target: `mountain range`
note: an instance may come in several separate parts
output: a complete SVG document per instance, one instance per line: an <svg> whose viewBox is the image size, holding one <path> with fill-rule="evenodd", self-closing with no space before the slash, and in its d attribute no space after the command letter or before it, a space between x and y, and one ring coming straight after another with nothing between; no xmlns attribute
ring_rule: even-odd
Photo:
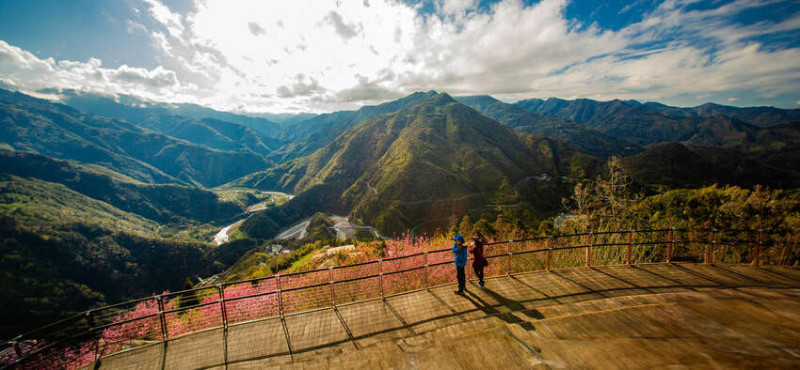
<svg viewBox="0 0 800 370"><path fill-rule="evenodd" d="M250 115L222 112L194 105L155 103L123 95L117 98L61 90L58 102L0 89L0 229L3 233L3 269L12 275L0 288L8 297L35 297L23 305L3 305L0 309L19 322L37 323L59 316L47 308L49 296L65 311L114 301L162 288L178 289L190 272L213 273L236 261L237 245L252 247L290 225L320 212L348 215L360 224L376 226L384 236L403 232L426 233L448 229L468 214L473 220L493 220L501 214L529 229L563 211L561 198L568 197L575 184L601 175L607 158L618 156L633 182L650 192L722 184L791 188L800 187L800 124L797 111L766 107L740 108L709 104L691 108L672 107L652 102L536 99L507 103L488 96L455 97L434 91L418 92L394 101L355 110L321 114ZM285 204L250 213L245 211L257 198L241 195L252 191L283 191L296 195ZM239 234L256 240L214 247L208 243L215 231L242 218ZM1 328L10 333L20 326Z"/></svg>
<svg viewBox="0 0 800 370"><path fill-rule="evenodd" d="M223 151L166 135L126 121L88 114L68 106L30 97L22 94L0 90L0 146L19 151L31 151L52 157L102 165L138 180L146 182L190 184L200 186L216 186L267 167L269 163L264 157L252 152Z"/></svg>
<svg viewBox="0 0 800 370"><path fill-rule="evenodd" d="M408 97L403 103L416 102L411 107L365 120L345 131L327 145L311 154L260 174L249 176L240 185L286 190L299 195L291 202L301 202L305 194L322 192L330 195L321 206L340 212L347 212L367 223L389 232L412 230L432 231L444 227L470 209L493 206L503 182L515 188L539 188L543 192L537 195L542 199L558 199L563 167L558 161L561 156L578 155L578 151L565 149L540 137L535 140L525 140L509 128L456 101L448 95L431 92ZM254 218L245 222L242 229L251 233L263 229Z"/></svg>

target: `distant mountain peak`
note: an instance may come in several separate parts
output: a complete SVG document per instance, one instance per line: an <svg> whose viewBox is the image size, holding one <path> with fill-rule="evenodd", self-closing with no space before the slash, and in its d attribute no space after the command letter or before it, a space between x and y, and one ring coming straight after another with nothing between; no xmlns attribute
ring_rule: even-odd
<svg viewBox="0 0 800 370"><path fill-rule="evenodd" d="M438 93L436 94L431 96L426 100L432 103L439 104L446 104L453 103L457 102L454 98L447 93Z"/></svg>

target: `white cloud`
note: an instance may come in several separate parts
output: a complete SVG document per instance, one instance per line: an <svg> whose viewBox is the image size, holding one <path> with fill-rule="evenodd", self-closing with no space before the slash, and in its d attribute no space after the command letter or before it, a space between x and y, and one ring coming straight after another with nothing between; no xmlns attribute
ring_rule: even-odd
<svg viewBox="0 0 800 370"><path fill-rule="evenodd" d="M166 6L158 0L142 0L150 6L149 11L153 18L164 26L173 37L181 37L184 30L183 20L181 15L173 12Z"/></svg>
<svg viewBox="0 0 800 370"><path fill-rule="evenodd" d="M464 15L468 9L473 9L477 5L475 0L436 0L436 6L442 14L447 15Z"/></svg>
<svg viewBox="0 0 800 370"><path fill-rule="evenodd" d="M41 60L29 52L0 40L0 75L5 82L28 92L46 88L73 89L111 94L120 93L132 94L154 99L160 99L167 95L180 96L189 93L186 86L180 84L174 71L167 70L160 66L151 70L123 65L115 69L103 68L101 60L93 58L86 62L79 62L64 60L56 62L53 58Z"/></svg>
<svg viewBox="0 0 800 370"><path fill-rule="evenodd" d="M740 99L733 97L731 97L726 100L729 102L735 102L739 100Z"/></svg>
<svg viewBox="0 0 800 370"><path fill-rule="evenodd" d="M144 33L146 34L148 32L146 27L140 23L137 22L132 20L127 20L126 22L126 26L127 32L131 34L140 33Z"/></svg>
<svg viewBox="0 0 800 370"><path fill-rule="evenodd" d="M190 101L223 109L271 110L336 110L395 98L414 91L435 89L456 94L491 94L504 99L557 96L561 97L660 99L683 94L703 98L735 90L748 90L762 97L796 93L800 84L800 48L771 49L750 40L755 37L800 29L800 13L779 22L765 20L741 27L731 20L739 14L763 6L773 0L738 0L704 10L691 10L692 0L668 0L637 23L617 31L604 30L593 24L579 24L564 17L568 0L543 0L529 7L520 0L503 0L478 13L476 0L434 0L437 14L420 14L418 7L391 0L324 2L316 0L195 0L193 12L178 14L158 0L142 0L138 22L128 21L127 31L149 34L162 66L151 70L123 66L114 70L103 68L98 61L79 62L42 60L18 48L12 53L0 53L0 78L28 88L52 83L102 91L143 94L157 100ZM0 49L15 48L5 43Z"/></svg>

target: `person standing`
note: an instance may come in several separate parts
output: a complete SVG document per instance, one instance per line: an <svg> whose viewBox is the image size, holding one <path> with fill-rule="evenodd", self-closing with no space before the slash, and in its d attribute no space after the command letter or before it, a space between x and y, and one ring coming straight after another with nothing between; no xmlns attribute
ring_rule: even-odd
<svg viewBox="0 0 800 370"><path fill-rule="evenodd" d="M488 265L488 261L484 255L484 243L482 237L477 233L472 236L473 245L470 251L474 256L472 266L476 276L479 280L479 284L482 289L485 285L484 278L484 268Z"/></svg>
<svg viewBox="0 0 800 370"><path fill-rule="evenodd" d="M453 293L463 295L465 290L465 282L466 278L465 273L465 267L467 263L467 247L464 245L465 241L464 237L460 235L456 235L454 238L455 243L453 244L452 251L454 254L454 262L456 267L458 286L458 290Z"/></svg>

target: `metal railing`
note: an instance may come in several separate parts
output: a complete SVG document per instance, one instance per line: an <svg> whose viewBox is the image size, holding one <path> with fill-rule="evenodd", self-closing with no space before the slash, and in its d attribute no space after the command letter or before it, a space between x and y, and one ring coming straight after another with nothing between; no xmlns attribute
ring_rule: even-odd
<svg viewBox="0 0 800 370"><path fill-rule="evenodd" d="M228 364L228 333L231 328L264 320L279 320L291 355L293 346L286 323L288 316L386 297L455 282L451 249L445 248L354 264L271 276L157 295L90 310L25 334L4 344L0 366L26 368L77 368L90 365L105 357L128 350L163 344L187 335L207 331L218 331L222 337L224 360ZM490 262L485 271L485 277L499 276L555 268L586 266L628 265L682 261L711 264L715 262L763 264L783 264L797 253L795 245L781 235L764 233L760 230L704 230L654 229L593 232L511 240L486 243L485 256Z"/></svg>

